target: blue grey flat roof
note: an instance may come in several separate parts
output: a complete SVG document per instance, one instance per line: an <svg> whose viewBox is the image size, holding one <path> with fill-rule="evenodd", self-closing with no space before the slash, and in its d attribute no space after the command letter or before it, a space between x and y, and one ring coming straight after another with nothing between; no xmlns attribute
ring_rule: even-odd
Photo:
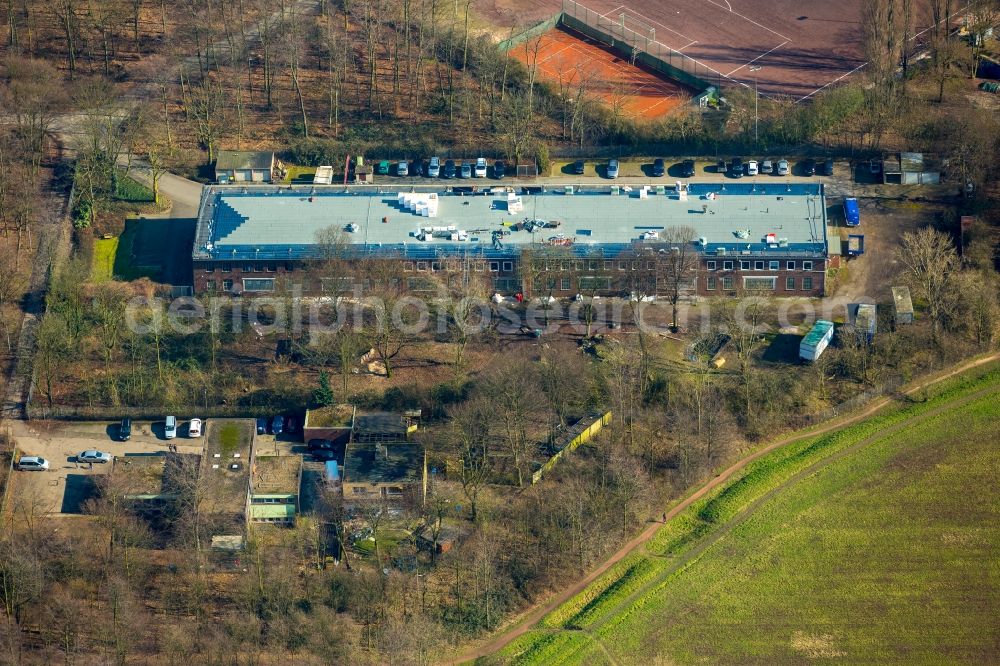
<svg viewBox="0 0 1000 666"><path fill-rule="evenodd" d="M355 232L345 232L344 237L359 254L390 252L413 257L456 253L511 254L526 246L549 243L559 237L577 252L622 249L638 243L657 244L657 239L643 239L643 234L683 226L694 228L701 252L731 254L768 252L826 254L826 210L822 184L690 183L687 201L681 201L669 186L663 194L652 193L640 200L637 186L631 192L611 193L609 186L585 186L569 196L562 186L525 193L515 187L525 206L520 214L507 211L505 190L456 193L446 189L416 188L423 192L438 191L439 211L437 218L423 217L400 207L397 193L412 189L301 187L295 190L279 187L206 186L203 193L193 257L197 260L289 259L315 256L317 233L326 228L357 225ZM502 238L503 251L493 245L493 233L529 218L561 223L556 228L514 231ZM421 227L453 227L468 234L464 242L445 239L417 240Z"/></svg>

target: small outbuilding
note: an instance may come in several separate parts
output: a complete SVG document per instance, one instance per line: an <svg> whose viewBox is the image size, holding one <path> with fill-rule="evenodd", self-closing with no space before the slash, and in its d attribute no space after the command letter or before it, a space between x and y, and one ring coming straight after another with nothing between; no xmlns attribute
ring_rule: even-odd
<svg viewBox="0 0 1000 666"><path fill-rule="evenodd" d="M895 321L897 325L902 324L909 324L913 323L914 317L914 311L909 288L905 286L893 286L891 290L893 297L895 312Z"/></svg>
<svg viewBox="0 0 1000 666"><path fill-rule="evenodd" d="M882 171L884 184L920 185L925 184L940 184L940 169L931 163L922 153L910 152L902 152L884 159Z"/></svg>
<svg viewBox="0 0 1000 666"><path fill-rule="evenodd" d="M220 151L216 160L215 173L216 180L219 184L249 182L272 182L277 164L274 152L265 151Z"/></svg>
<svg viewBox="0 0 1000 666"><path fill-rule="evenodd" d="M424 447L418 444L402 444L358 443L352 442L347 446L342 483L343 496L347 501L376 499L399 500L411 494L417 502L423 503L426 493L426 456Z"/></svg>
<svg viewBox="0 0 1000 666"><path fill-rule="evenodd" d="M871 343L877 331L877 306L874 304L856 303L848 304L847 309L849 317L849 323L854 329L860 342Z"/></svg>
<svg viewBox="0 0 1000 666"><path fill-rule="evenodd" d="M284 525L293 525L300 508L299 498L302 474L303 460L302 455L286 455L282 456L256 456L252 468L248 518L251 522L264 523L276 523Z"/></svg>
<svg viewBox="0 0 1000 666"><path fill-rule="evenodd" d="M345 404L335 404L319 408L307 410L303 430L304 441L317 440L328 440L332 442L345 444L350 440L355 425L356 409L353 405Z"/></svg>
<svg viewBox="0 0 1000 666"><path fill-rule="evenodd" d="M827 347L832 339L834 331L834 323L824 320L818 320L800 343L800 348L799 353L800 359L807 361L815 361L820 357Z"/></svg>

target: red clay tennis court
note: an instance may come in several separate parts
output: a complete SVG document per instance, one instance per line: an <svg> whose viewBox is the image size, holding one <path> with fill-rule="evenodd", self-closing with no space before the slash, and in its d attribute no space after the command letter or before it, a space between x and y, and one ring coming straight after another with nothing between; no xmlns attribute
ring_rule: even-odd
<svg viewBox="0 0 1000 666"><path fill-rule="evenodd" d="M680 84L665 79L629 62L598 42L564 28L555 28L514 48L510 53L528 66L536 65L540 78L568 90L568 94L575 95L582 86L588 95L593 96L609 106L621 108L625 115L635 118L654 119L664 116L674 109L689 102L695 93Z"/></svg>

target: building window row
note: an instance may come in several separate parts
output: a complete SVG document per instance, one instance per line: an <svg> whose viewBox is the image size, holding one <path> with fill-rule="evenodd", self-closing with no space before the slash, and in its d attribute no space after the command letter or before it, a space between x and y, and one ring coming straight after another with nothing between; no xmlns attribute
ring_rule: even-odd
<svg viewBox="0 0 1000 666"><path fill-rule="evenodd" d="M411 261L404 263L403 267L404 271L411 272L415 271L419 272L430 271L434 272L443 270L452 271L461 270L463 265L460 261ZM469 262L468 269L474 272L512 272L514 269L514 261L484 261Z"/></svg>
<svg viewBox="0 0 1000 666"><path fill-rule="evenodd" d="M782 269L780 260L740 260L740 271L760 271L767 270L774 271ZM812 271L814 268L814 261L801 261L801 270L806 271ZM798 266L798 262L794 260L787 260L785 263L785 270L797 270ZM707 270L715 270L716 262L712 261L707 261ZM733 262L727 261L724 264L724 270L731 270L733 266Z"/></svg>
<svg viewBox="0 0 1000 666"><path fill-rule="evenodd" d="M743 287L749 291L775 291L778 277L743 277ZM706 291L715 291L719 284L719 278L710 274L706 279ZM812 292L814 282L812 277L801 277L801 291ZM786 276L785 291L796 291L799 278ZM721 278L721 290L726 291L732 291L734 282L732 277L725 276Z"/></svg>
<svg viewBox="0 0 1000 666"><path fill-rule="evenodd" d="M258 261L256 262L245 262L239 266L243 273L272 273L277 272L279 266L279 262L270 262ZM209 273L214 273L217 269L222 273L229 273L233 271L233 262L206 262L204 265L204 272ZM285 272L292 272L295 267L293 262L282 262Z"/></svg>
<svg viewBox="0 0 1000 666"><path fill-rule="evenodd" d="M246 292L273 292L275 289L275 279L271 278L243 278L243 290Z"/></svg>

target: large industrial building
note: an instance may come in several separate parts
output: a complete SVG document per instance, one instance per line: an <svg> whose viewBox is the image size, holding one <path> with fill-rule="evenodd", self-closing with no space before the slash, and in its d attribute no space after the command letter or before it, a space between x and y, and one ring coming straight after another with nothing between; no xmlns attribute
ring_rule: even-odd
<svg viewBox="0 0 1000 666"><path fill-rule="evenodd" d="M670 253L691 252L697 257L697 269L690 272L687 289L702 296L731 295L752 290L782 296L822 296L825 273L832 255L839 255L840 237L828 239L824 190L822 183L680 183L671 187L568 186L562 187L410 188L406 191L351 187L208 186L203 190L193 255L195 293L261 294L284 293L297 284L305 294L352 290L361 277L339 277L334 285L314 268L329 255L332 236L345 265L364 258L397 262L400 275L411 292L435 290L447 274L478 275L498 294L569 296L578 293L612 296L664 294ZM693 229L692 238L671 243L671 228Z"/></svg>

